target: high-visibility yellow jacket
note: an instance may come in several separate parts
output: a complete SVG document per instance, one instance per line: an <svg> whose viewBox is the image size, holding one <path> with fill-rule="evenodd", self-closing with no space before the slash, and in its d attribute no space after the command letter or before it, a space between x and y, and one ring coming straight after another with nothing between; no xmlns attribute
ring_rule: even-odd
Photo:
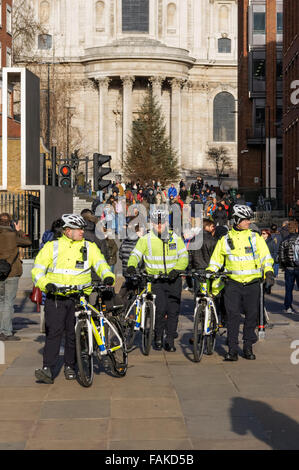
<svg viewBox="0 0 299 470"><path fill-rule="evenodd" d="M170 232L168 240L164 240L160 238L152 231L139 239L128 260L128 267L131 266L137 267L138 263L143 259L145 264L145 269L148 274L168 274L172 269L184 271L188 265L188 253L183 240L174 233Z"/></svg>
<svg viewBox="0 0 299 470"><path fill-rule="evenodd" d="M102 280L108 277L115 277L101 252L95 243L89 242L85 240L77 241L73 241L64 235L57 240L50 241L45 244L36 257L32 273L32 279L35 286L46 292L46 284L52 283L61 288L65 287L76 286L87 294L92 293L91 280L91 266ZM82 250L85 246L86 251L85 262Z"/></svg>
<svg viewBox="0 0 299 470"><path fill-rule="evenodd" d="M207 270L217 272L223 267L228 271L233 272L228 277L240 283L248 283L255 279L260 278L268 272L273 272L273 259L270 254L268 247L264 239L257 233L250 230L239 230L232 229L217 242L209 263Z"/></svg>

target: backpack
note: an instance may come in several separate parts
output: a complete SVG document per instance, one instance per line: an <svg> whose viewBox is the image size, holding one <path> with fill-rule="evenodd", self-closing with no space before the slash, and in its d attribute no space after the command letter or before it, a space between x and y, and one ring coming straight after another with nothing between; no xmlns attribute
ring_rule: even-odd
<svg viewBox="0 0 299 470"><path fill-rule="evenodd" d="M294 261L294 265L297 267L299 267L299 236L297 236L297 238L293 240L292 241L293 257Z"/></svg>
<svg viewBox="0 0 299 470"><path fill-rule="evenodd" d="M9 274L11 270L11 264L6 261L7 260L1 259L0 260L0 281L5 281Z"/></svg>

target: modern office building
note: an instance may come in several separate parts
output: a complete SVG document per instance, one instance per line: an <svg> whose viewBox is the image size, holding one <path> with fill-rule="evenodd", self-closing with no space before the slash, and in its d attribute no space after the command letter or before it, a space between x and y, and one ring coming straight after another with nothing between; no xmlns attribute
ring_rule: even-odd
<svg viewBox="0 0 299 470"><path fill-rule="evenodd" d="M283 4L284 26L283 55L283 79L284 85L283 120L283 170L284 192L284 199L286 206L292 207L297 198L299 200L299 102L299 4L297 0L284 0Z"/></svg>
<svg viewBox="0 0 299 470"><path fill-rule="evenodd" d="M240 0L239 4L238 21L239 27L238 102L238 175L239 187L254 200L261 192L265 197L273 199L272 208L278 208L282 203L282 169L283 165L282 148L283 80L283 57L282 53L283 37L283 0Z"/></svg>

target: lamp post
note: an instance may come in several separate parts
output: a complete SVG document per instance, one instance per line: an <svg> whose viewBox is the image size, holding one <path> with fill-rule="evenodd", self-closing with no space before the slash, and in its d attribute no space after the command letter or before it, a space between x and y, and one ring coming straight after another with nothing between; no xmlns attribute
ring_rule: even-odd
<svg viewBox="0 0 299 470"><path fill-rule="evenodd" d="M66 107L67 112L66 123L66 157L68 164L69 162L69 149L70 131L70 126L71 116L72 118L71 112L75 110L75 107L67 106Z"/></svg>

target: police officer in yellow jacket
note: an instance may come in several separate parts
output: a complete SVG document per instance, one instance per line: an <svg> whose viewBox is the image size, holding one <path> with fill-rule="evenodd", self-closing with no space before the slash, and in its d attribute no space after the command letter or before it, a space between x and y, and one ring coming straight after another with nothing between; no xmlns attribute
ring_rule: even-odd
<svg viewBox="0 0 299 470"><path fill-rule="evenodd" d="M167 279L158 279L152 283L152 289L156 297L155 340L155 346L157 350L161 350L163 346L163 334L165 329L166 335L164 347L165 351L175 352L174 340L176 333L180 308L182 284L179 276L180 272L185 270L188 265L188 253L182 238L171 232L167 232L167 212L160 209L154 209L151 214L151 220L153 224L153 230L139 239L129 258L127 273L130 275L134 275L136 271L135 269L140 261L144 261L146 273L154 275L163 274L169 275Z"/></svg>
<svg viewBox="0 0 299 470"><path fill-rule="evenodd" d="M89 242L83 239L85 220L80 216L72 214L66 214L62 216L63 226L63 234L59 239L47 242L36 257L32 273L33 284L47 294L45 305L45 317L46 337L43 358L43 368L35 370L35 375L38 380L47 383L53 383L53 369L58 359L61 340L65 331L64 371L66 379L70 380L76 377L74 369L75 363L75 301L79 290L83 290L88 296L92 291L91 266L106 285L114 285L115 277L101 252L95 243ZM70 292L65 295L58 289L68 288L75 286Z"/></svg>
<svg viewBox="0 0 299 470"><path fill-rule="evenodd" d="M208 271L216 272L224 267L226 271L231 272L225 288L224 297L225 307L227 314L227 324L229 352L225 356L226 361L238 361L238 338L241 312L245 314L245 321L243 331L243 351L245 359L255 360L252 348L257 339L255 332L259 310L260 290L260 283L265 279L265 284L267 288L274 284L273 261L268 248L263 238L257 233L250 230L250 219L254 216L252 211L247 205L234 205L233 212L234 227L218 241L210 260Z"/></svg>

